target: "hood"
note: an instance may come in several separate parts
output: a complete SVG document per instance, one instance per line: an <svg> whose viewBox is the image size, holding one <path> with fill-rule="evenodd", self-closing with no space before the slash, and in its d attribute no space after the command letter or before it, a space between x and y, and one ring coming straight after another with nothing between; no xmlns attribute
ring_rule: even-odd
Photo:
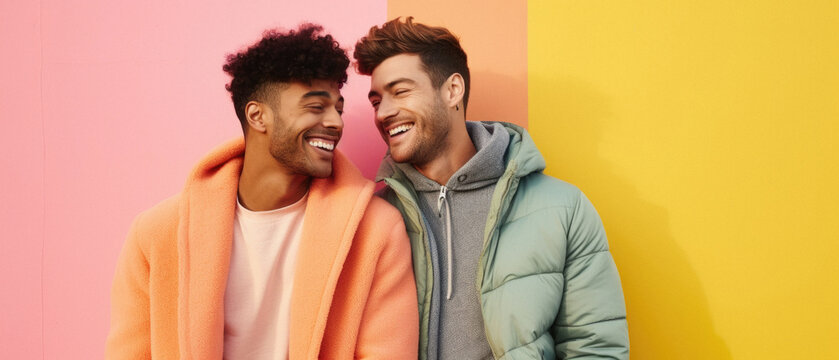
<svg viewBox="0 0 839 360"><path fill-rule="evenodd" d="M546 163L544 158L538 150L533 140L528 133L526 129L514 124L502 122L477 122L487 127L492 127L499 123L509 134L509 143L504 157L505 169L505 173L512 173L513 177L523 177L531 173L544 171ZM411 165L396 163L391 157L388 150L379 168L376 177L376 181L382 181L387 178L392 178L398 181L407 180L405 172L401 167Z"/></svg>

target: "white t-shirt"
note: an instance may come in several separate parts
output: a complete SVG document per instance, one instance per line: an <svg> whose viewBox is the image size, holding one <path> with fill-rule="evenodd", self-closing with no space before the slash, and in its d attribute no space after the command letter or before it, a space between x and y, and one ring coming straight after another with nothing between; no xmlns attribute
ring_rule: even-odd
<svg viewBox="0 0 839 360"><path fill-rule="evenodd" d="M234 224L233 243L230 266L224 301L225 320L224 337L224 359L230 360L247 359L288 359L290 302L297 252L301 236L307 195L293 204L279 209L257 212L246 209L238 201Z"/></svg>

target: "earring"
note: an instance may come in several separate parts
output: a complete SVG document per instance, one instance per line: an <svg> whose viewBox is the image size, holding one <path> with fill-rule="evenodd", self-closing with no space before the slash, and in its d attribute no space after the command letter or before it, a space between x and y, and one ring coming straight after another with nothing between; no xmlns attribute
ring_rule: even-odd
<svg viewBox="0 0 839 360"><path fill-rule="evenodd" d="M456 105L456 111L459 111L459 107L460 106Z"/></svg>

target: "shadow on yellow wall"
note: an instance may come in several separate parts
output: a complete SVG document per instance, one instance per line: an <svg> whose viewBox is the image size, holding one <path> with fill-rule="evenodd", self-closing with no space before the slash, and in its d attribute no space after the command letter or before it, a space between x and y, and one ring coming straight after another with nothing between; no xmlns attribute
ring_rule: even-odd
<svg viewBox="0 0 839 360"><path fill-rule="evenodd" d="M630 181L612 170L613 164L598 156L604 122L610 121L612 114L609 98L581 81L570 79L552 79L531 76L529 80L534 88L551 89L557 100L549 118L543 118L531 124L531 134L542 150L548 164L546 173L580 186L598 209L607 232L612 253L620 272L627 306L632 356L638 359L732 359L729 349L717 333L712 322L705 292L693 267L671 233L667 209L643 199ZM556 141L568 137L574 137L574 147L557 146ZM590 171L585 173L563 169L584 169ZM543 150L561 148L562 152Z"/></svg>
<svg viewBox="0 0 839 360"><path fill-rule="evenodd" d="M646 0L635 2L573 2L528 1L528 53L529 129L548 162L548 173L580 186L601 212L623 280L628 308L632 357L636 359L833 359L839 352L830 345L839 335L839 266L837 262L839 225L839 101L839 2L822 0L800 2L766 1L729 2L725 1L681 2Z"/></svg>

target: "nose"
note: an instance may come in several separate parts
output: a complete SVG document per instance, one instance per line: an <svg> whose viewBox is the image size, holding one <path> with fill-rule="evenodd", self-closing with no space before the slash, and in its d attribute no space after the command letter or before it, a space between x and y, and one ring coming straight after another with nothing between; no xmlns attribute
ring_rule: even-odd
<svg viewBox="0 0 839 360"><path fill-rule="evenodd" d="M385 98L382 98L379 103L375 111L376 113L376 118L377 122L382 122L394 116L398 113L398 107L394 106L393 102L392 102Z"/></svg>
<svg viewBox="0 0 839 360"><path fill-rule="evenodd" d="M344 125L341 114L339 113L337 109L334 108L326 114L323 118L323 123L322 121L324 127L338 130L342 130Z"/></svg>

